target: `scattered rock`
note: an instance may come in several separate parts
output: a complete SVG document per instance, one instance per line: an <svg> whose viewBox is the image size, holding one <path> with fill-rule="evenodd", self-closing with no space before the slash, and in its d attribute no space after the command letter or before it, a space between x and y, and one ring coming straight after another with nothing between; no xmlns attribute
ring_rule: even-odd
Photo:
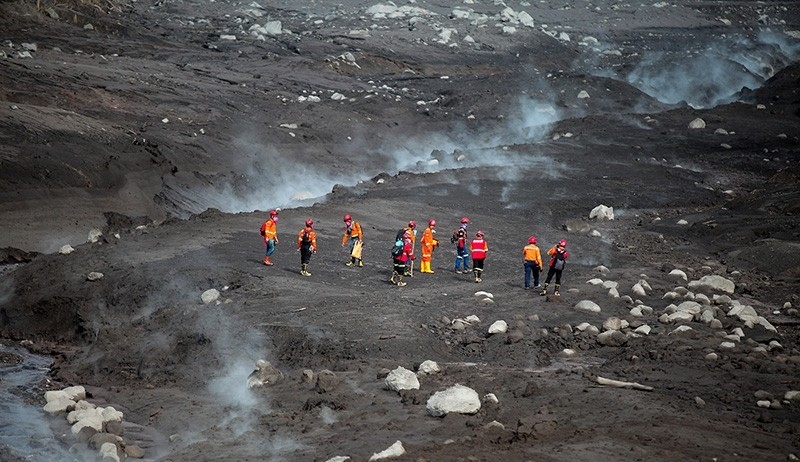
<svg viewBox="0 0 800 462"><path fill-rule="evenodd" d="M427 410L429 414L435 417L443 416L450 413L473 414L480 410L481 404L478 393L474 390L468 387L458 384L448 389L434 393L429 399L426 405Z"/></svg>

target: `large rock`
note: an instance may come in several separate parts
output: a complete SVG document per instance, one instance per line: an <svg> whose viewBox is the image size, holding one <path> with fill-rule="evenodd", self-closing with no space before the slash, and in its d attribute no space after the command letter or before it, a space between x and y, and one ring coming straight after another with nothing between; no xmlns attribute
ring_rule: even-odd
<svg viewBox="0 0 800 462"><path fill-rule="evenodd" d="M273 385L284 378L284 376L282 372L274 367L269 361L263 360L258 360L254 371L248 376L247 383L247 388L253 388Z"/></svg>
<svg viewBox="0 0 800 462"><path fill-rule="evenodd" d="M418 368L417 375L429 375L439 373L441 370L440 366L434 361L430 360L426 360L421 363Z"/></svg>
<svg viewBox="0 0 800 462"><path fill-rule="evenodd" d="M477 413L481 406L480 397L476 391L468 387L458 384L448 389L434 393L429 399L426 405L426 408L429 414L435 417L443 416L450 413L471 414Z"/></svg>
<svg viewBox="0 0 800 462"><path fill-rule="evenodd" d="M601 307L594 302L590 300L583 300L579 302L573 307L577 310L588 312L597 313L601 312Z"/></svg>
<svg viewBox="0 0 800 462"><path fill-rule="evenodd" d="M220 298L220 292L216 289L208 289L201 294L201 299L204 304L208 304L212 303L216 301Z"/></svg>
<svg viewBox="0 0 800 462"><path fill-rule="evenodd" d="M735 290L735 286L734 282L719 275L705 275L701 279L689 282L688 289L697 292L721 292L729 294L733 294Z"/></svg>
<svg viewBox="0 0 800 462"><path fill-rule="evenodd" d="M420 384L417 376L414 372L400 366L389 373L385 380L385 384L387 389L395 391L408 390L415 390L420 388Z"/></svg>
<svg viewBox="0 0 800 462"><path fill-rule="evenodd" d="M335 390L339 386L340 380L336 374L330 370L324 369L319 372L314 389L319 393L327 393Z"/></svg>
<svg viewBox="0 0 800 462"><path fill-rule="evenodd" d="M613 207L609 207L601 204L591 210L589 216L590 219L607 220L614 220L614 212Z"/></svg>
<svg viewBox="0 0 800 462"><path fill-rule="evenodd" d="M599 344L606 346L624 346L627 342L627 336L623 333L619 331L615 330L610 330L601 333L597 335L596 339Z"/></svg>
<svg viewBox="0 0 800 462"><path fill-rule="evenodd" d="M372 461L399 457L405 454L405 450L401 442L402 441L397 440L393 445L386 449L380 452L373 454L369 459L369 461Z"/></svg>
<svg viewBox="0 0 800 462"><path fill-rule="evenodd" d="M490 334L504 333L508 331L508 327L507 323L503 320L499 320L497 321L496 321L489 327L488 332Z"/></svg>

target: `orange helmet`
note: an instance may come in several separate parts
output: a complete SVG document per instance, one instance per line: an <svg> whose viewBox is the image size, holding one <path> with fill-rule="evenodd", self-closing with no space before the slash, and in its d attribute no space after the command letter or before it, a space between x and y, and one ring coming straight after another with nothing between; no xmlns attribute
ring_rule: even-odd
<svg viewBox="0 0 800 462"><path fill-rule="evenodd" d="M305 221L305 225L308 227L312 227L314 222L313 221L312 219L308 219Z"/></svg>
<svg viewBox="0 0 800 462"><path fill-rule="evenodd" d="M416 228L417 225L415 221L412 220L408 222L408 227L413 229Z"/></svg>
<svg viewBox="0 0 800 462"><path fill-rule="evenodd" d="M470 222L470 221L467 217L463 217L462 219L461 217L461 223L464 224L469 224Z"/></svg>
<svg viewBox="0 0 800 462"><path fill-rule="evenodd" d="M531 244L536 244L537 242L537 240L535 236L530 236L528 240L528 243Z"/></svg>
<svg viewBox="0 0 800 462"><path fill-rule="evenodd" d="M350 214L346 214L345 216L344 214L343 221L345 222L353 220Z"/></svg>
<svg viewBox="0 0 800 462"><path fill-rule="evenodd" d="M432 227L436 226L436 221L435 219L431 219L430 221L429 219L429 226Z"/></svg>
<svg viewBox="0 0 800 462"><path fill-rule="evenodd" d="M274 209L269 212L270 217L278 216L278 211Z"/></svg>

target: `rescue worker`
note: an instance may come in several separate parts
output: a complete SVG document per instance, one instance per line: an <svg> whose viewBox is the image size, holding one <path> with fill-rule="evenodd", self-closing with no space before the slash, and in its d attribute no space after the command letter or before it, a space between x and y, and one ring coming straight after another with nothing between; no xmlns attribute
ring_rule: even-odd
<svg viewBox="0 0 800 462"><path fill-rule="evenodd" d="M472 240L469 246L471 253L472 251L473 269L476 284L482 282L482 277L484 269L484 262L488 252L488 243L484 238L484 234L481 230L476 233L476 238Z"/></svg>
<svg viewBox="0 0 800 462"><path fill-rule="evenodd" d="M413 254L415 250L416 232L416 227L417 225L415 221L411 220L406 227L401 230L399 234L404 234L409 233L411 237L411 241L412 253ZM405 268L405 276L413 277L413 264L407 264Z"/></svg>
<svg viewBox="0 0 800 462"><path fill-rule="evenodd" d="M398 286L404 286L408 284L402 281L405 271L406 265L412 265L415 258L413 251L411 237L411 233L407 232L403 234L403 252L399 255L393 258L393 273L390 279L390 281Z"/></svg>
<svg viewBox="0 0 800 462"><path fill-rule="evenodd" d="M435 272L431 269L432 255L434 250L439 244L438 240L435 237L436 220L431 219L421 238L421 255L420 272L433 274Z"/></svg>
<svg viewBox="0 0 800 462"><path fill-rule="evenodd" d="M277 210L271 210L269 213L269 218L261 225L260 232L264 239L264 243L266 248L265 252L265 256L263 261L266 266L273 266L273 263L270 258L273 253L278 242L277 232L278 212Z"/></svg>
<svg viewBox="0 0 800 462"><path fill-rule="evenodd" d="M308 218L305 222L305 227L298 232L297 245L301 258L301 269L300 274L304 276L311 276L311 273L307 270L310 263L311 254L316 254L317 249L316 234L313 228L313 220Z"/></svg>
<svg viewBox="0 0 800 462"><path fill-rule="evenodd" d="M456 255L454 271L458 274L464 273L465 274L469 272L469 262L470 256L467 247L467 234L466 230L470 222L466 216L461 219L461 226L453 234L451 238L451 242L456 244Z"/></svg>
<svg viewBox="0 0 800 462"><path fill-rule="evenodd" d="M346 226L344 234L342 238L342 248L349 242L349 249L350 259L346 264L346 266L356 266L363 267L363 261L361 257L361 246L363 246L363 234L361 226L359 222L353 220L350 214L345 214L343 220Z"/></svg>
<svg viewBox="0 0 800 462"><path fill-rule="evenodd" d="M523 249L524 275L524 289L530 289L531 273L533 273L534 283L534 288L539 290L540 286L539 284L540 272L543 264L540 249L536 246L537 240L535 236L530 236L528 239L528 243Z"/></svg>
<svg viewBox="0 0 800 462"><path fill-rule="evenodd" d="M555 275L555 288L554 295L559 296L560 294L561 278L563 270L565 266L565 262L569 255L566 250L567 242L565 239L561 239L557 245L548 250L548 255L550 255L550 259L548 272L541 295L546 295L548 286L551 280L553 275Z"/></svg>

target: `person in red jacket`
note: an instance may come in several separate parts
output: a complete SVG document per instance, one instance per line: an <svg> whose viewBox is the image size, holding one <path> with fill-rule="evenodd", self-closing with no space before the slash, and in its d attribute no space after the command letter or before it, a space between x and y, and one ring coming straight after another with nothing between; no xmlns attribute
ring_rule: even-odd
<svg viewBox="0 0 800 462"><path fill-rule="evenodd" d="M403 234L403 248L402 253L393 257L393 273L390 279L390 281L398 286L404 286L408 283L403 282L402 280L405 273L406 265L411 265L415 259L413 252L411 233L407 232Z"/></svg>
<svg viewBox="0 0 800 462"><path fill-rule="evenodd" d="M484 269L484 262L488 252L488 243L484 238L484 234L481 230L476 233L476 238L472 240L469 247L472 255L473 265L473 271L476 283L481 283Z"/></svg>
<svg viewBox="0 0 800 462"><path fill-rule="evenodd" d="M317 249L316 234L313 228L313 219L307 219L305 223L305 227L298 232L297 246L301 256L301 270L300 274L304 276L312 276L308 269L310 262L311 255L316 254Z"/></svg>
<svg viewBox="0 0 800 462"><path fill-rule="evenodd" d="M555 288L554 295L559 296L560 294L561 278L565 263L569 255L566 249L567 242L565 239L561 239L557 245L553 247L547 252L550 258L548 273L542 291L540 295L546 295L548 286L554 274L555 276Z"/></svg>
<svg viewBox="0 0 800 462"><path fill-rule="evenodd" d="M278 242L277 232L278 212L277 210L271 210L269 213L269 218L261 225L260 232L264 240L264 244L266 248L265 252L265 256L263 261L266 266L273 266L273 263L270 258L273 253Z"/></svg>

